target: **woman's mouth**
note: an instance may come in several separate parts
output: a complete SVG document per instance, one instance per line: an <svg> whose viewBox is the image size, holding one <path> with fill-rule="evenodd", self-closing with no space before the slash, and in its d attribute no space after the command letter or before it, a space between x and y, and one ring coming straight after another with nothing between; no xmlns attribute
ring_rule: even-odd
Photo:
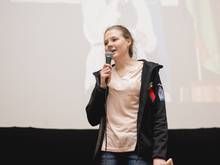
<svg viewBox="0 0 220 165"><path fill-rule="evenodd" d="M116 51L116 49L113 49L111 51L114 55Z"/></svg>

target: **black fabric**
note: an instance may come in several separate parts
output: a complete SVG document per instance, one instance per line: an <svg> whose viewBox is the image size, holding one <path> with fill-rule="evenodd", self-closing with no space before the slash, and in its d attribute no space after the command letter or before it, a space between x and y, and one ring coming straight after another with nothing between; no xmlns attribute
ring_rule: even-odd
<svg viewBox="0 0 220 165"><path fill-rule="evenodd" d="M0 152L1 158L0 160L2 165L7 165L22 164L33 165L37 164L43 165L47 164L50 165L54 164L67 165L93 165L92 158L98 131L95 129L87 129L79 130L75 129L71 130L61 129L43 129L27 127L28 128L12 127L5 127L7 128L0 127ZM202 128L200 129L172 129L168 130L169 139L168 140L168 157L172 157L174 161L174 165L215 165L219 164L220 142L220 128Z"/></svg>

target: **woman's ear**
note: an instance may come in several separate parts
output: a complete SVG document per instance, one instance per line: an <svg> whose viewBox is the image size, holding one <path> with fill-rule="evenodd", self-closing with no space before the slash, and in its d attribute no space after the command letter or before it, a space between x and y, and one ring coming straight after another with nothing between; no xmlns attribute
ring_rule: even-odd
<svg viewBox="0 0 220 165"><path fill-rule="evenodd" d="M130 46L131 44L131 39L129 38L127 38L128 45Z"/></svg>

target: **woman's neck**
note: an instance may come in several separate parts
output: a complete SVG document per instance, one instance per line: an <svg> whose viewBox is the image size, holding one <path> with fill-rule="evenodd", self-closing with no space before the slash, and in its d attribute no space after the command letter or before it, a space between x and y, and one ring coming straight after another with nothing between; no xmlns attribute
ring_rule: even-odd
<svg viewBox="0 0 220 165"><path fill-rule="evenodd" d="M116 71L117 69L118 71L121 70L125 69L126 67L131 65L134 64L135 60L130 57L128 54L128 56L124 55L126 56L122 56L125 58L116 59L115 62Z"/></svg>

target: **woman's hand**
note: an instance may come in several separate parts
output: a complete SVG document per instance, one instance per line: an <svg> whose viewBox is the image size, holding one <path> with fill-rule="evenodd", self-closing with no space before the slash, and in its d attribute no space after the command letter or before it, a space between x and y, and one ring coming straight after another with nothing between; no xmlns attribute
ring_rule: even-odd
<svg viewBox="0 0 220 165"><path fill-rule="evenodd" d="M166 165L166 161L163 159L162 159L157 158L153 159L153 165Z"/></svg>
<svg viewBox="0 0 220 165"><path fill-rule="evenodd" d="M108 83L109 83L111 78L112 66L109 64L104 64L104 65L100 72L100 87L102 88L106 88Z"/></svg>

